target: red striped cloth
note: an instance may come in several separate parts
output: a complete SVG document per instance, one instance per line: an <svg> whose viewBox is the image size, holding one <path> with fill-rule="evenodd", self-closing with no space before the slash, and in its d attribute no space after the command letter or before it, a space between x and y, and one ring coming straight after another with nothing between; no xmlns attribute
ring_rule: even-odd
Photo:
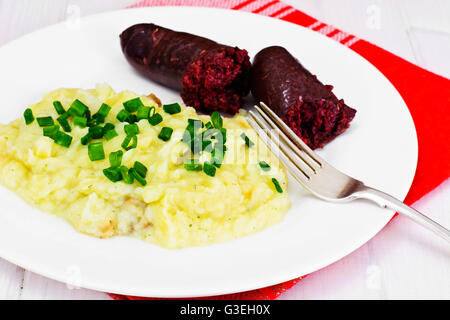
<svg viewBox="0 0 450 320"><path fill-rule="evenodd" d="M423 69L385 50L357 37L317 20L306 14L278 0L143 0L130 7L159 6L198 6L224 8L251 12L291 22L323 34L337 41L355 51L374 65L387 77L400 93L407 105L413 118L418 137L419 153L418 165L413 183L405 200L406 204L411 204L440 184L450 176L450 150L448 146L450 134L450 80ZM304 277L269 287L251 291L219 296L200 298L203 299L274 299L297 283ZM149 299L145 298L110 294L117 299Z"/></svg>

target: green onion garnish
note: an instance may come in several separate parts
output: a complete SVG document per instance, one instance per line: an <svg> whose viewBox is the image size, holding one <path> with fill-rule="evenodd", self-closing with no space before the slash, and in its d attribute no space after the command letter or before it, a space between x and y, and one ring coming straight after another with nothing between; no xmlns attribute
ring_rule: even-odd
<svg viewBox="0 0 450 320"><path fill-rule="evenodd" d="M175 114L181 112L181 106L177 103L172 103L174 104L164 105L163 106L163 110L167 113L171 114Z"/></svg>
<svg viewBox="0 0 450 320"><path fill-rule="evenodd" d="M210 152L211 150L212 145L212 141L210 140L202 140L202 151L205 151L205 149L209 149L206 151Z"/></svg>
<svg viewBox="0 0 450 320"><path fill-rule="evenodd" d="M129 174L129 169L125 166L121 166L119 169L120 172L124 182L127 184L132 184L134 180L134 178L133 176Z"/></svg>
<svg viewBox="0 0 450 320"><path fill-rule="evenodd" d="M214 148L211 153L211 162L215 167L220 168L223 162L224 158L224 150L219 150L218 148Z"/></svg>
<svg viewBox="0 0 450 320"><path fill-rule="evenodd" d="M71 132L71 128L67 119L70 115L67 112L61 115L61 116L57 118L57 120L65 132Z"/></svg>
<svg viewBox="0 0 450 320"><path fill-rule="evenodd" d="M148 119L149 117L151 108L147 106L139 106L137 110L137 119L139 120L144 119Z"/></svg>
<svg viewBox="0 0 450 320"><path fill-rule="evenodd" d="M103 127L103 133L105 133L110 130L113 130L115 127L115 125L111 123L106 123Z"/></svg>
<svg viewBox="0 0 450 320"><path fill-rule="evenodd" d="M96 119L102 123L103 123L107 116L111 108L110 106L104 103L103 103L99 109L92 117L92 118Z"/></svg>
<svg viewBox="0 0 450 320"><path fill-rule="evenodd" d="M211 121L214 127L218 129L221 129L223 126L223 120L219 112L218 111L214 111L211 115Z"/></svg>
<svg viewBox="0 0 450 320"><path fill-rule="evenodd" d="M95 142L97 143L93 143L89 144L88 149L88 154L91 161L96 161L105 159L105 155L104 151L103 144L102 142Z"/></svg>
<svg viewBox="0 0 450 320"><path fill-rule="evenodd" d="M146 184L146 180L141 176L140 175L134 168L130 168L128 174L138 181L142 186L145 186Z"/></svg>
<svg viewBox="0 0 450 320"><path fill-rule="evenodd" d="M123 122L127 121L130 117L131 115L127 110L123 109L118 113L116 118L121 122Z"/></svg>
<svg viewBox="0 0 450 320"><path fill-rule="evenodd" d="M138 134L139 132L139 128L137 124L133 123L134 124L128 124L124 126L124 130L127 135L129 136L133 136Z"/></svg>
<svg viewBox="0 0 450 320"><path fill-rule="evenodd" d="M66 112L63 106L60 101L53 101L53 105L57 113L60 115L64 114Z"/></svg>
<svg viewBox="0 0 450 320"><path fill-rule="evenodd" d="M127 151L137 147L137 137L136 135L134 136L126 136L121 145L123 149ZM130 145L130 143L132 139L132 143Z"/></svg>
<svg viewBox="0 0 450 320"><path fill-rule="evenodd" d="M270 165L268 164L264 161L260 161L259 164L260 168L264 171L270 171L271 169Z"/></svg>
<svg viewBox="0 0 450 320"><path fill-rule="evenodd" d="M104 138L108 141L118 136L118 134L115 129L110 129L112 130L108 130L105 134L104 132Z"/></svg>
<svg viewBox="0 0 450 320"><path fill-rule="evenodd" d="M81 140L80 140L82 145L87 145L92 139L92 133L88 132L86 135L81 138Z"/></svg>
<svg viewBox="0 0 450 320"><path fill-rule="evenodd" d="M122 180L122 176L120 171L119 168L111 167L110 168L104 169L103 172L104 174L110 181L115 182Z"/></svg>
<svg viewBox="0 0 450 320"><path fill-rule="evenodd" d="M138 161L135 161L133 168L141 177L145 178L147 174L148 169L147 169L145 165Z"/></svg>
<svg viewBox="0 0 450 320"><path fill-rule="evenodd" d="M73 123L74 125L79 127L81 128L85 128L87 125L87 118L76 116L73 119Z"/></svg>
<svg viewBox="0 0 450 320"><path fill-rule="evenodd" d="M52 139L55 139L57 134L59 130L59 125L53 125L55 126L45 127L43 129L43 135L48 137Z"/></svg>
<svg viewBox="0 0 450 320"><path fill-rule="evenodd" d="M94 126L89 128L88 132L92 134L92 138L95 139L99 139L103 137L103 128L100 126Z"/></svg>
<svg viewBox="0 0 450 320"><path fill-rule="evenodd" d="M201 171L203 169L202 164L198 163L196 159L189 159L186 163L185 161L184 168L188 171Z"/></svg>
<svg viewBox="0 0 450 320"><path fill-rule="evenodd" d="M53 126L54 124L54 120L50 116L48 117L40 117L36 118L37 121L40 127L44 127Z"/></svg>
<svg viewBox="0 0 450 320"><path fill-rule="evenodd" d="M123 103L124 108L130 113L135 112L138 110L139 106L143 106L143 104L140 98L138 97L124 102Z"/></svg>
<svg viewBox="0 0 450 320"><path fill-rule="evenodd" d="M152 126L155 126L163 121L163 120L162 116L158 113L153 114L148 120L149 122Z"/></svg>
<svg viewBox="0 0 450 320"><path fill-rule="evenodd" d="M246 144L249 148L253 146L255 144L245 135L247 134L243 133L239 136L245 141Z"/></svg>
<svg viewBox="0 0 450 320"><path fill-rule="evenodd" d="M166 141L170 140L171 136L173 132L173 129L169 127L163 127L160 132L158 136L158 138L164 141Z"/></svg>
<svg viewBox="0 0 450 320"><path fill-rule="evenodd" d="M24 112L24 117L26 125L27 125L31 124L34 120L35 119L32 111L30 108L27 108Z"/></svg>
<svg viewBox="0 0 450 320"><path fill-rule="evenodd" d="M74 116L79 116L81 117L85 115L89 110L89 109L84 103L77 99L73 101L67 112L71 115Z"/></svg>
<svg viewBox="0 0 450 320"><path fill-rule="evenodd" d="M212 123L211 122L207 122L205 125L205 128L208 129L212 129L213 127Z"/></svg>
<svg viewBox="0 0 450 320"><path fill-rule="evenodd" d="M212 164L208 162L205 162L203 166L203 171L208 175L212 177L214 177L216 172L216 167Z"/></svg>
<svg viewBox="0 0 450 320"><path fill-rule="evenodd" d="M205 126L203 122L201 120L193 119L189 118L188 121L188 126L190 127L199 128L203 128Z"/></svg>
<svg viewBox="0 0 450 320"><path fill-rule="evenodd" d="M120 167L122 160L123 155L123 151L122 150L118 150L118 151L110 153L109 156L109 160L111 167L116 168Z"/></svg>
<svg viewBox="0 0 450 320"><path fill-rule="evenodd" d="M278 193L283 193L283 191L279 183L276 178L272 178L272 181Z"/></svg>
<svg viewBox="0 0 450 320"><path fill-rule="evenodd" d="M136 114L131 114L129 118L128 117L127 122L132 124L133 123L137 122L138 120Z"/></svg>
<svg viewBox="0 0 450 320"><path fill-rule="evenodd" d="M72 139L72 136L60 131L58 131L54 139L55 143L64 147L69 147L71 143Z"/></svg>

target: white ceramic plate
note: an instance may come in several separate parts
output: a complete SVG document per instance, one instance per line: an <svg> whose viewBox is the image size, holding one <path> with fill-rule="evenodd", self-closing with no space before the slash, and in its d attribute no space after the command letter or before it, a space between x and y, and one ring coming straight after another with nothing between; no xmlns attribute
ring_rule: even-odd
<svg viewBox="0 0 450 320"><path fill-rule="evenodd" d="M220 42L246 48L252 57L261 49L270 45L283 45L323 82L334 85L336 95L358 110L349 130L326 146L320 154L338 168L401 199L405 197L413 180L417 159L417 146L415 129L406 105L389 81L371 64L347 48L317 33L290 23L247 13L203 8L161 7L116 11L83 18L79 28L62 23L29 34L0 48L1 123L6 123L20 116L27 105L39 101L44 93L60 87L94 87L96 83L108 82L116 90L129 89L142 94L155 93L165 101L181 101L177 93L150 82L136 74L122 56L119 43L119 33L129 26L141 22L150 22L208 37ZM188 297L223 294L254 289L283 282L315 271L343 257L361 246L385 226L394 213L362 201L348 204L326 203L309 195L291 179L289 188L292 208L281 223L254 235L226 243L174 251L165 249L131 238L98 239L80 234L64 221L30 207L4 187L0 188L0 256L29 270L60 281L71 282L87 288L123 294L158 297Z"/></svg>

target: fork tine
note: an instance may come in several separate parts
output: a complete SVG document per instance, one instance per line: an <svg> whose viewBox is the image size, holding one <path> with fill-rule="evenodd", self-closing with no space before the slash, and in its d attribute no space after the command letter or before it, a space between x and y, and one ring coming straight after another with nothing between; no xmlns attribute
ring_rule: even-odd
<svg viewBox="0 0 450 320"><path fill-rule="evenodd" d="M267 123L273 130L277 130L280 136L284 141L290 148L293 153L302 161L307 164L310 169L315 175L320 166L315 159L311 158L311 156L302 149L301 149L295 144L293 142L280 128L276 123L259 108L255 105L255 110Z"/></svg>
<svg viewBox="0 0 450 320"><path fill-rule="evenodd" d="M311 159L321 168L326 162L319 156L300 139L284 122L266 105L262 102L260 102L260 107L255 105L255 109L268 123L272 122L272 126L276 125L281 131L283 131L290 141L294 143L299 149L304 151L308 156ZM297 150L294 147L293 150Z"/></svg>
<svg viewBox="0 0 450 320"><path fill-rule="evenodd" d="M258 115L262 117L272 130L276 130L281 138L289 147L291 152L292 152L302 161L307 165L314 174L317 173L318 168L318 164L308 156L306 152L296 146L286 135L264 112L259 109L256 109L255 105L255 110ZM253 111L249 111L250 114Z"/></svg>
<svg viewBox="0 0 450 320"><path fill-rule="evenodd" d="M249 117L247 119L251 125L257 132L259 136L270 149L270 141L273 141L277 146L281 152L280 155L280 159L289 171L297 181L303 185L305 185L309 179L309 175L305 172L306 166L302 167L299 163L292 160L292 158L285 152L290 149L282 142L279 144L269 136L270 132L268 133L264 130L264 126L262 125L260 120L253 114L249 112Z"/></svg>

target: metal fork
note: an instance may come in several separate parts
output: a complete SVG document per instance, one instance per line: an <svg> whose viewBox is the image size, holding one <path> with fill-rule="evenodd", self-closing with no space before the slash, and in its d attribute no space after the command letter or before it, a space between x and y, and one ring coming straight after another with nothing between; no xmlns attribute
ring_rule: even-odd
<svg viewBox="0 0 450 320"><path fill-rule="evenodd" d="M260 106L256 106L248 112L247 119L251 125L266 144L270 147L274 144L280 151L280 159L295 179L314 195L326 201L339 202L347 202L358 199L366 199L374 202L383 208L388 208L406 216L437 234L446 240L450 242L450 231L441 225L395 198L383 192L367 186L362 182L343 173L332 166L314 152L264 103L260 103Z"/></svg>

